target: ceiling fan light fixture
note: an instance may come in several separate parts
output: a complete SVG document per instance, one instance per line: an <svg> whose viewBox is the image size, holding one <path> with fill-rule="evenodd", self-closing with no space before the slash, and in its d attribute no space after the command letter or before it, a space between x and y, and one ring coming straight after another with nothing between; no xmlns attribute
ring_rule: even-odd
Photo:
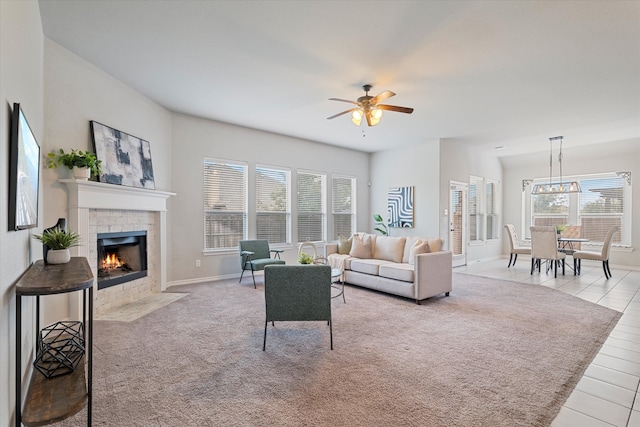
<svg viewBox="0 0 640 427"><path fill-rule="evenodd" d="M370 126L375 126L380 123L382 116L382 110L378 109L372 109L369 114L369 120Z"/></svg>
<svg viewBox="0 0 640 427"><path fill-rule="evenodd" d="M352 112L352 122L357 126L359 126L361 122L363 115L363 111L359 109L357 109Z"/></svg>
<svg viewBox="0 0 640 427"><path fill-rule="evenodd" d="M374 126L380 123L383 115L383 110L385 110L409 114L413 113L413 108L403 107L385 104L380 103L396 94L387 89L376 96L369 96L372 85L364 85L365 95L360 97L355 101L346 99L336 98L329 98L329 100L344 102L357 105L355 107L327 117L328 120L347 114L351 112L352 117L352 121L357 127L361 124L363 116L366 119L368 126Z"/></svg>

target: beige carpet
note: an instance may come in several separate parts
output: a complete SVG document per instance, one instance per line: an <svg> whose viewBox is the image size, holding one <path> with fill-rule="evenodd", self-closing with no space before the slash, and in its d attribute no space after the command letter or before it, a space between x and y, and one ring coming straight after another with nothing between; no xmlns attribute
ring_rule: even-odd
<svg viewBox="0 0 640 427"><path fill-rule="evenodd" d="M434 298L418 306L411 301L347 285L345 305L340 298L332 301L334 324L334 351L329 350L329 330L325 322L282 322L268 328L267 351L262 351L264 308L262 283L255 290L250 282L239 285L234 281L184 286L171 290L190 294L132 322L98 321L95 327L94 390L94 426L513 426L544 426L550 424L621 314L548 288L454 273L454 287L450 297ZM82 426L84 412L58 425Z"/></svg>
<svg viewBox="0 0 640 427"><path fill-rule="evenodd" d="M149 295L134 302L106 311L95 316L95 320L105 320L130 322L138 319L156 310L185 296L185 293L157 293Z"/></svg>

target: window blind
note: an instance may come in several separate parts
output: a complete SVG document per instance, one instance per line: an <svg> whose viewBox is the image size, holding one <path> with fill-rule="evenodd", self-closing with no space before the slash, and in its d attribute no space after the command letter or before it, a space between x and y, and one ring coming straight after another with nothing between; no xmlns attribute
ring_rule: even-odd
<svg viewBox="0 0 640 427"><path fill-rule="evenodd" d="M340 235L347 237L351 236L354 232L355 224L355 178L339 176L334 175L332 178L332 208L333 232L332 239L337 240Z"/></svg>
<svg viewBox="0 0 640 427"><path fill-rule="evenodd" d="M290 236L290 171L287 169L282 169L263 166L256 166L256 235L257 239L264 239L268 240L270 244L287 244L291 243Z"/></svg>
<svg viewBox="0 0 640 427"><path fill-rule="evenodd" d="M203 164L204 204L204 250L221 249L237 249L240 240L246 239L247 233L247 165L243 163L235 163L217 159L205 158Z"/></svg>
<svg viewBox="0 0 640 427"><path fill-rule="evenodd" d="M314 242L324 241L325 237L326 211L325 195L326 179L325 175L311 172L298 171L297 178L297 200L298 214L297 223L298 241L301 242L309 241Z"/></svg>

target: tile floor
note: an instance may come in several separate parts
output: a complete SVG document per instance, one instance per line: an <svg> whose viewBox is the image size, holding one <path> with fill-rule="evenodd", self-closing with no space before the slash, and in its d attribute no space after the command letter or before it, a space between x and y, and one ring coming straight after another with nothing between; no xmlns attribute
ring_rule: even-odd
<svg viewBox="0 0 640 427"><path fill-rule="evenodd" d="M555 280L552 272L545 274L544 267L542 273L530 274L530 258L522 257L517 262L515 267L507 268L508 260L504 259L486 262L473 263L467 266L455 268L454 271L547 286L624 313L618 323L553 422L551 427L592 427L617 426L640 427L640 271L624 270L611 266L612 278L606 281L600 262L583 262L581 276L574 276L572 270L567 269L565 277L560 274Z"/></svg>

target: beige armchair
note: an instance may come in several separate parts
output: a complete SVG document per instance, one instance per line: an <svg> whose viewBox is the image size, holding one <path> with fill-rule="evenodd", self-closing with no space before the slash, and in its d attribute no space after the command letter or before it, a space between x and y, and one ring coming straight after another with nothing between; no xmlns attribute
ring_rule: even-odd
<svg viewBox="0 0 640 427"><path fill-rule="evenodd" d="M611 278L611 272L609 266L609 256L614 234L621 229L619 226L613 226L608 232L605 238L601 252L581 251L577 251L573 253L574 265L574 274L580 274L581 264L582 259L602 261L603 268L606 279Z"/></svg>
<svg viewBox="0 0 640 427"><path fill-rule="evenodd" d="M508 268L512 265L515 266L517 259L518 254L522 254L531 255L531 247L526 246L521 246L521 243L517 235L516 230L513 224L505 224L504 227L507 231L509 239L510 247L510 258Z"/></svg>
<svg viewBox="0 0 640 427"><path fill-rule="evenodd" d="M531 236L531 275L537 266L539 272L540 272L542 260L547 260L553 263L554 273L554 277L557 277L557 271L558 263L562 260L562 274L565 275L565 259L566 255L558 250L557 232L555 226L530 226Z"/></svg>

